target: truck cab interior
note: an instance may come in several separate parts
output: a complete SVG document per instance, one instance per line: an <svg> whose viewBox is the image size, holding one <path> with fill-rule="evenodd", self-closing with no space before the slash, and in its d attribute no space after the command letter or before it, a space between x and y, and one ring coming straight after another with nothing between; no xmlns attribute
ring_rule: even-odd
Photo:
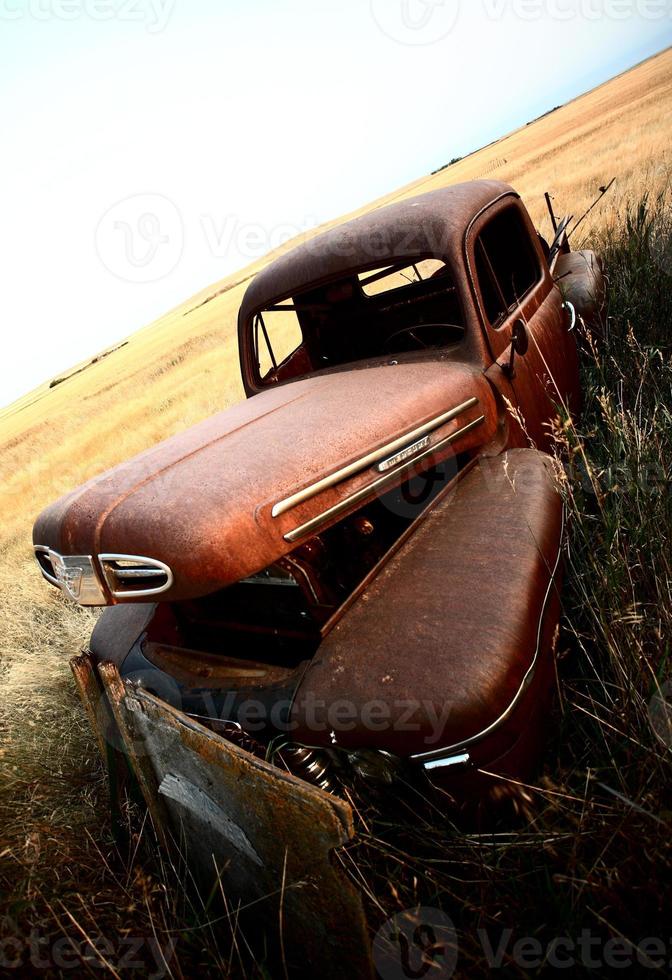
<svg viewBox="0 0 672 980"><path fill-rule="evenodd" d="M337 280L311 287L257 313L250 324L258 384L266 385L288 380L320 370L372 359L449 348L461 343L465 330L465 320L454 276L446 263L438 259L422 257L414 260L404 259L392 264L353 272Z"/></svg>

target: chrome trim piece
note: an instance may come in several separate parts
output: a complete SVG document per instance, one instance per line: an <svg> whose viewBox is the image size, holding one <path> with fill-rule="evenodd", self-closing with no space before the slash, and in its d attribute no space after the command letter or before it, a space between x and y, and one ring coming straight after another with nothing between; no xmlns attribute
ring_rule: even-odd
<svg viewBox="0 0 672 980"><path fill-rule="evenodd" d="M562 305L570 314L571 320L571 325L568 329L568 333L574 331L577 321L577 313L575 307L572 303L568 301L564 301Z"/></svg>
<svg viewBox="0 0 672 980"><path fill-rule="evenodd" d="M50 553L50 549L46 546L35 545L34 548L38 565L43 576L50 584L60 588L60 584L57 578L48 574L37 558L37 553L46 554L49 559Z"/></svg>
<svg viewBox="0 0 672 980"><path fill-rule="evenodd" d="M422 450L429 446L431 440L429 434L422 439L416 442L390 457L378 463L376 468L378 472L385 473L418 454Z"/></svg>
<svg viewBox="0 0 672 980"><path fill-rule="evenodd" d="M424 765L425 770L430 771L434 769L445 768L458 765L467 765L470 761L470 756L468 752L465 753L439 758L432 761L428 761Z"/></svg>
<svg viewBox="0 0 672 980"><path fill-rule="evenodd" d="M169 566L158 560L140 556L106 553L98 556L101 569L107 585L113 598L119 599L151 596L160 594L170 589L174 581L173 573ZM152 577L160 575L166 575L166 582L159 587L149 589L120 591L116 588L114 580L116 573L114 569L107 567L107 563L118 562L134 562L140 567L136 569L120 569L122 580L125 572L132 573L125 577L129 579L136 577ZM146 571L143 576L143 566ZM133 575L134 571L138 575Z"/></svg>
<svg viewBox="0 0 672 980"><path fill-rule="evenodd" d="M309 499L377 463L381 460L437 429L479 403L478 398L473 397L461 404L379 449L372 452L306 488L275 504L270 512L274 518L283 514Z"/></svg>
<svg viewBox="0 0 672 980"><path fill-rule="evenodd" d="M555 577L561 560L566 516L564 505L563 508L557 559L550 576L549 584L543 602L538 624L536 650L533 659L512 701L500 717L479 733L453 745L429 752L418 754L408 757L413 760L422 762L425 769L432 768L428 764L435 760L440 760L449 755L453 755L487 736L503 724L510 716L533 679L539 658L544 618L552 588L555 583Z"/></svg>
<svg viewBox="0 0 672 980"><path fill-rule="evenodd" d="M387 485L391 483L405 470L439 451L485 422L485 415L479 417L438 442L390 473L380 477L349 496L309 521L284 535L284 539L289 543L293 543L306 535L315 531L341 513L349 509L375 492L383 490Z"/></svg>
<svg viewBox="0 0 672 980"><path fill-rule="evenodd" d="M142 567L136 568L120 568L113 571L114 576L119 581L131 581L135 579L155 578L164 577L165 573L162 569Z"/></svg>
<svg viewBox="0 0 672 980"><path fill-rule="evenodd" d="M107 605L107 599L95 567L92 556L62 556L46 546L34 546L35 553L46 554L54 572L54 576L49 575L38 561L40 569L45 579L58 588L73 601L83 606L98 606Z"/></svg>

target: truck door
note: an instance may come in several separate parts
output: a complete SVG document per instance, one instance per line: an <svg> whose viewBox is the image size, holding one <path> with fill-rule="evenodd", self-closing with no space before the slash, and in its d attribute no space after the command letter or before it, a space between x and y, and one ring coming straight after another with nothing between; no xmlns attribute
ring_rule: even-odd
<svg viewBox="0 0 672 980"><path fill-rule="evenodd" d="M487 374L500 392L515 403L524 419L526 434L538 448L548 448L550 441L549 420L555 416L560 405L566 405L571 411L578 408L579 377L576 341L568 329L569 322L560 291L553 280L537 235L521 202L513 195L507 195L481 215L468 231L467 253L474 282L474 293L488 344L494 362ZM511 356L511 340L514 326L519 320L524 323L529 342L525 357L515 357L513 375L508 372Z"/></svg>

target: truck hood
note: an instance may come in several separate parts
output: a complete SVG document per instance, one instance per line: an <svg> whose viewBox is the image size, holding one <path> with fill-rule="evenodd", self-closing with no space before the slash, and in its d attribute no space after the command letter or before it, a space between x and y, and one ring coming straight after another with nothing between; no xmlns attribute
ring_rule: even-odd
<svg viewBox="0 0 672 980"><path fill-rule="evenodd" d="M91 568L102 589L99 604L115 602L97 559L101 555L142 556L164 564L171 570L162 599L185 599L208 594L269 566L303 541L407 477L410 460L422 458L424 466L487 443L495 436L498 422L494 396L483 374L467 363L434 360L397 363L319 375L265 391L160 444L92 480L46 509L34 525L34 541L40 557L59 556L91 556Z"/></svg>

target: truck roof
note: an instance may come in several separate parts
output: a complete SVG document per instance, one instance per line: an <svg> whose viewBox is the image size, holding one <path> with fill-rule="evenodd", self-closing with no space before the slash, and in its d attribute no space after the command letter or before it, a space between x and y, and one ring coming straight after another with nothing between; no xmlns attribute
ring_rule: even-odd
<svg viewBox="0 0 672 980"><path fill-rule="evenodd" d="M488 205L507 194L518 196L511 186L499 181L483 180L458 184L387 205L320 234L276 259L255 277L245 293L239 315L241 326L252 315L270 304L296 294L305 288L343 275L350 271L384 265L390 260L415 256L456 257L461 250L466 230L473 218Z"/></svg>

